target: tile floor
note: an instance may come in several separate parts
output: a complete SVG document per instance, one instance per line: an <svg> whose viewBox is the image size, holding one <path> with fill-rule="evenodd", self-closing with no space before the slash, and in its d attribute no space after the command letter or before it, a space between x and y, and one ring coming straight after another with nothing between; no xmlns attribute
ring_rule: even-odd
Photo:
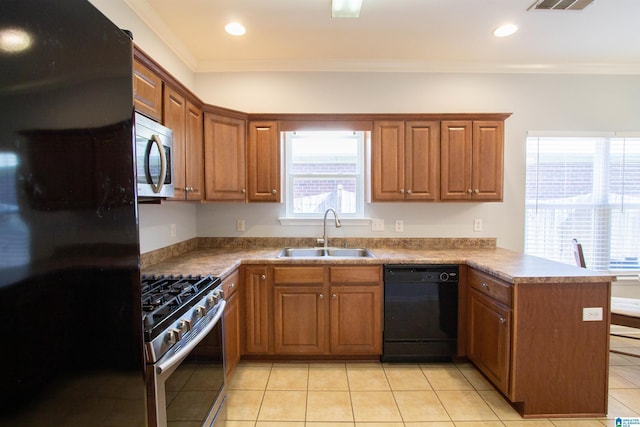
<svg viewBox="0 0 640 427"><path fill-rule="evenodd" d="M228 387L228 427L465 427L590 427L615 426L614 417L640 417L640 358L610 353L609 414L607 418L595 419L549 419L523 420L471 364L393 364L371 363L241 363ZM612 337L611 348L640 348L640 340L628 340Z"/></svg>

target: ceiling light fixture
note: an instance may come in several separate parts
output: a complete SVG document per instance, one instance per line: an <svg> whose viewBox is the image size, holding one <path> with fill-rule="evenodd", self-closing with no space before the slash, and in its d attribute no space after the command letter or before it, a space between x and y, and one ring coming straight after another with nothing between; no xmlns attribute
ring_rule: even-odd
<svg viewBox="0 0 640 427"><path fill-rule="evenodd" d="M359 17L361 7L362 3L362 0L332 0L332 18L355 18Z"/></svg>
<svg viewBox="0 0 640 427"><path fill-rule="evenodd" d="M494 30L493 35L496 37L504 37L509 36L515 33L518 29L517 25L513 24L504 24L506 25L502 25Z"/></svg>
<svg viewBox="0 0 640 427"><path fill-rule="evenodd" d="M235 22L231 22L225 26L225 30L228 34L236 36L240 36L245 34L246 33L246 29L242 24Z"/></svg>

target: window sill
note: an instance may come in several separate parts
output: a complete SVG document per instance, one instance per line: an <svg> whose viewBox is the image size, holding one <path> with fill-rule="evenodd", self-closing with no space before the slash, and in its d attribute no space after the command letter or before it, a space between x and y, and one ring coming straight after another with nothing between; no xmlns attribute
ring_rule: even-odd
<svg viewBox="0 0 640 427"><path fill-rule="evenodd" d="M323 225L323 218L300 218L280 217L279 220L281 225L294 226ZM353 226L370 226L372 219L368 218L342 218L341 216L340 221L342 225ZM333 221L333 217L331 216L327 218L328 223L329 222Z"/></svg>

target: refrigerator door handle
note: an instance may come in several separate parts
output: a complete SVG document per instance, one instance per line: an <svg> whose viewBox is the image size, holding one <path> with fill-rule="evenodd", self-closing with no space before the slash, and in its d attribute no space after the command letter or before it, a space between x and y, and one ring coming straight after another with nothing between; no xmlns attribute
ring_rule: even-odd
<svg viewBox="0 0 640 427"><path fill-rule="evenodd" d="M146 157L145 161L147 178L151 186L154 193L160 193L164 184L166 176L167 162L163 144L160 139L159 135L153 134L149 142L148 148L146 152ZM150 163L151 147L151 143L154 143L158 148L160 159L160 172L157 185L154 183L150 171Z"/></svg>

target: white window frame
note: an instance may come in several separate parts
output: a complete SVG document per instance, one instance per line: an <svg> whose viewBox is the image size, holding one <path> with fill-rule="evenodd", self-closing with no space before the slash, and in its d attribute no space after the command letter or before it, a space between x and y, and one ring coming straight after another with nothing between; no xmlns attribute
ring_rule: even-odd
<svg viewBox="0 0 640 427"><path fill-rule="evenodd" d="M337 208L340 219L364 219L365 191L365 152L366 140L368 137L368 131L345 131L319 130L317 131L298 131L282 132L282 137L284 141L284 151L285 165L284 170L285 180L285 205L286 219L292 220L299 219L315 219L323 217L324 212L304 213L298 213L294 212L294 206L293 183L296 178L312 178L327 179L355 178L356 185L355 206L356 209L354 213L346 213L342 212ZM352 136L357 138L357 161L355 173L342 173L330 174L326 173L292 174L292 160L293 136L297 139L308 137L312 138L314 134L319 134L321 133L328 133L338 135L343 135Z"/></svg>

